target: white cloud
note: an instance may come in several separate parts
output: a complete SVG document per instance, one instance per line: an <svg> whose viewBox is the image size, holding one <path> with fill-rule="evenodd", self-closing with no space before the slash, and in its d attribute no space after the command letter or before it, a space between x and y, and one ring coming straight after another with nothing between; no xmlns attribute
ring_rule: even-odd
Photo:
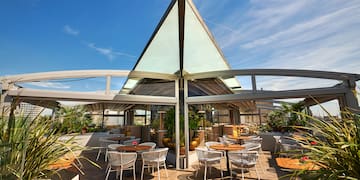
<svg viewBox="0 0 360 180"><path fill-rule="evenodd" d="M135 56L131 55L126 53L113 51L112 48L104 48L98 47L93 43L89 43L86 45L92 49L93 49L99 53L106 56L109 60L112 60L118 56L126 56L131 58L135 58Z"/></svg>
<svg viewBox="0 0 360 180"><path fill-rule="evenodd" d="M69 85L61 84L63 83L51 82L28 82L30 83L26 83L34 86L49 88L62 89L69 89L70 87Z"/></svg>
<svg viewBox="0 0 360 180"><path fill-rule="evenodd" d="M79 35L81 33L79 31L69 26L70 25L65 25L63 28L64 32L67 34L75 36Z"/></svg>

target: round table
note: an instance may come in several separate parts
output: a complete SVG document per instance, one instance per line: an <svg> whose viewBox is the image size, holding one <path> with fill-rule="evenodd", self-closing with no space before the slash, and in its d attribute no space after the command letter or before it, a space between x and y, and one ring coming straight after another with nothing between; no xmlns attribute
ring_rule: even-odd
<svg viewBox="0 0 360 180"><path fill-rule="evenodd" d="M135 146L131 145L129 146L121 146L117 147L117 150L120 151L132 152L143 151L149 150L153 147L149 146L143 145L137 145Z"/></svg>
<svg viewBox="0 0 360 180"><path fill-rule="evenodd" d="M245 149L245 147L238 144L225 145L223 144L218 144L214 145L211 145L210 148L217 150L225 151L226 157L227 172L226 173L227 175L231 175L229 164L228 150L229 151L234 151L241 150Z"/></svg>
<svg viewBox="0 0 360 180"><path fill-rule="evenodd" d="M299 159L287 158L277 158L275 159L278 166L282 168L294 170L319 170L321 167L310 161L306 161L302 163L301 163Z"/></svg>

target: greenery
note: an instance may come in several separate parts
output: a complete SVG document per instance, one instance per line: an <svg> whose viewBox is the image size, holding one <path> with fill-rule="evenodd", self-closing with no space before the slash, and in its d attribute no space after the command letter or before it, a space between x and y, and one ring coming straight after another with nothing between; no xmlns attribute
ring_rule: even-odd
<svg viewBox="0 0 360 180"><path fill-rule="evenodd" d="M167 129L167 137L171 138L171 139L175 138L175 110L174 108L170 108L166 113L164 120L164 124ZM185 142L184 125L184 117L182 116L180 116L180 146L185 146Z"/></svg>
<svg viewBox="0 0 360 180"><path fill-rule="evenodd" d="M308 157L309 161L314 163L321 167L321 169L316 171L297 171L292 175L297 176L306 174L315 179L360 179L360 117L358 114L347 111L342 113L342 118L332 117L328 112L329 118L325 120L312 117L303 113L293 112L300 116L302 116L309 119L304 126L294 126L301 134L301 136L294 136L293 139L297 141L306 151L303 155Z"/></svg>
<svg viewBox="0 0 360 180"><path fill-rule="evenodd" d="M60 132L65 133L70 133L81 132L82 127L83 128L88 128L88 126L92 123L92 119L90 115L88 114L83 106L77 106L69 107L65 106L60 108L57 112L57 119L62 119L62 122L58 122L55 126Z"/></svg>
<svg viewBox="0 0 360 180"><path fill-rule="evenodd" d="M67 154L71 154L78 158L73 152L83 148L78 145L73 143L73 138L65 141L60 141L60 135L52 126L51 121L47 121L39 120L39 118L31 119L27 117L16 117L11 113L9 117L5 117L3 113L0 118L0 179L33 179L48 178L52 175L57 174L57 170L49 170L49 166Z"/></svg>
<svg viewBox="0 0 360 180"><path fill-rule="evenodd" d="M305 114L309 114L308 113L305 108L301 103L296 103L298 104L290 104L292 105L286 104L282 104L281 109L275 110L269 113L268 117L269 119L267 126L261 128L264 130L267 129L273 131L283 132L294 131L293 126L301 126L305 125L306 119L298 114L300 112Z"/></svg>

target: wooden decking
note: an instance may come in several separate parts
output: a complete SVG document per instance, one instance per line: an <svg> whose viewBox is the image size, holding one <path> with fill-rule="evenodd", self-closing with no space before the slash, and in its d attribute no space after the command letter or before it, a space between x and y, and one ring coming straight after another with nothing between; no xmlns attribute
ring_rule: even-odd
<svg viewBox="0 0 360 180"><path fill-rule="evenodd" d="M84 161L82 162L85 175L81 175L75 167L64 170L61 172L63 179L70 179L79 174L81 179L88 180L100 180L105 179L105 172L106 162L104 162L104 158L100 158L100 161L95 161L96 157L97 151L91 150L93 151L87 151L82 153L82 155L97 163L101 166L101 169L93 166L88 162ZM272 155L267 151L263 151L260 155L259 161L257 165L257 168L261 179L266 179L270 180L277 179L282 176L287 174L287 172L282 171L278 168ZM203 179L204 168L202 167L199 172L197 177L194 176L199 167L196 159L193 164L187 169L176 170L172 165L168 164L168 171L169 177L166 176L164 169L160 169L161 179L166 180L182 179L186 180L199 179ZM220 171L219 170L219 166L214 166L216 167L211 168L211 175L209 169L207 174L208 179L221 179ZM245 179L256 179L255 169L249 169L251 171L244 173ZM141 162L140 159L137 163L136 172L136 179L140 179L141 171ZM157 174L156 172L152 174L146 171L145 172L144 179L157 179ZM237 177L225 177L222 179L241 179L241 171L237 169L234 169L237 174ZM132 180L133 178L132 173L124 173L123 180ZM222 162L222 170L226 170L225 158ZM111 173L109 179L115 179L115 173ZM191 157L196 157L196 155Z"/></svg>

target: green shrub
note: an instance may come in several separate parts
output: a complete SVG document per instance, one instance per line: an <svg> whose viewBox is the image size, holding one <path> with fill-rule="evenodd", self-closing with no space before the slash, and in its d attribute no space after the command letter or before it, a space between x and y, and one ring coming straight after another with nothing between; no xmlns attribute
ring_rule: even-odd
<svg viewBox="0 0 360 180"><path fill-rule="evenodd" d="M304 126L293 126L300 132L301 136L294 136L293 139L297 141L306 151L304 155L309 157L310 160L321 167L321 169L316 171L297 171L292 175L296 176L305 174L312 175L306 177L311 177L315 179L360 179L360 117L358 114L350 112L343 112L341 119L329 116L329 119L320 119L299 113L296 113L309 119Z"/></svg>
<svg viewBox="0 0 360 180"><path fill-rule="evenodd" d="M69 153L78 158L73 152L78 150L82 150L84 148L72 142L75 140L71 139L64 141L60 141L61 134L57 133L56 129L52 125L51 121L44 121L36 119L32 120L26 117L15 117L10 115L10 117L1 116L0 121L0 179L35 179L48 178L54 174L58 174L56 170L49 170L49 165L55 162L60 158Z"/></svg>

